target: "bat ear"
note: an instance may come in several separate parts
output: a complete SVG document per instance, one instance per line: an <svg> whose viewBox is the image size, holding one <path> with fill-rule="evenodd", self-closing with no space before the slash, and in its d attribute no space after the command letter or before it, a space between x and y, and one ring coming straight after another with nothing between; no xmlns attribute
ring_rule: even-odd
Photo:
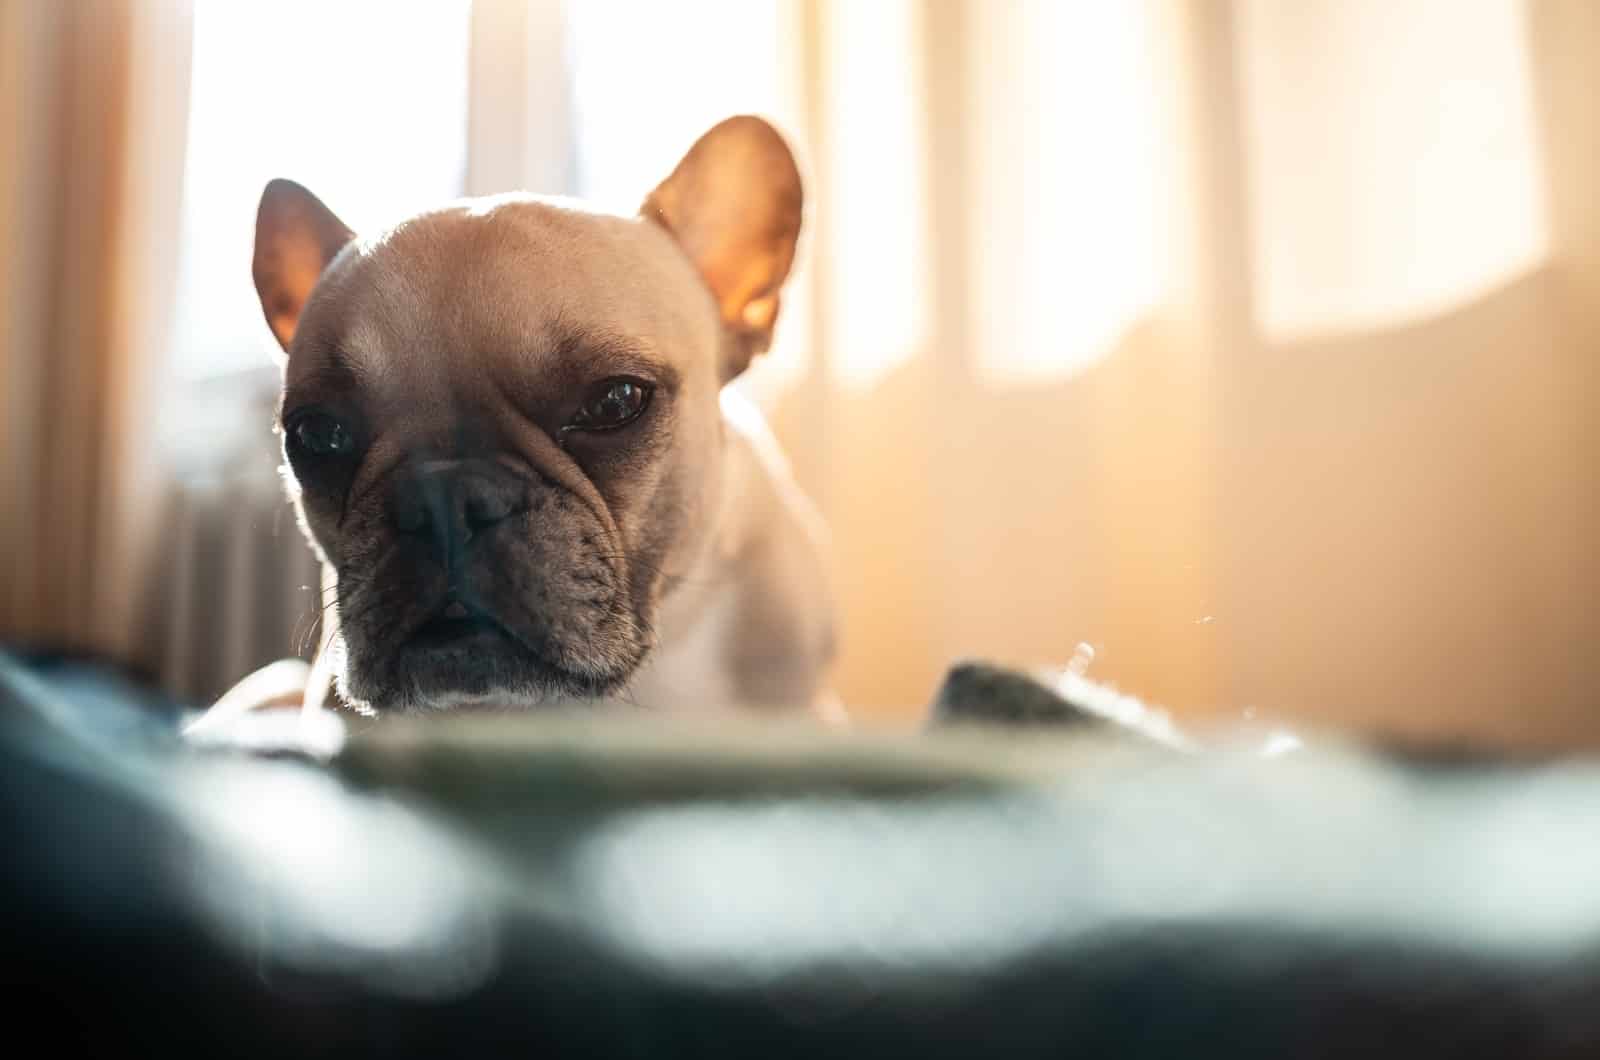
<svg viewBox="0 0 1600 1060"><path fill-rule="evenodd" d="M253 276L267 322L283 349L287 352L305 304L324 269L355 236L316 196L298 183L280 178L269 182L263 192L257 215L253 267Z"/></svg>
<svg viewBox="0 0 1600 1060"><path fill-rule="evenodd" d="M737 116L721 122L698 139L670 175L646 199L641 212L671 233L700 273L715 299L723 323L738 340L730 345L733 362L724 366L725 381L741 373L754 355L768 349L777 317L780 289L792 266L802 218L803 192L797 164L782 136L766 121L753 116Z"/></svg>

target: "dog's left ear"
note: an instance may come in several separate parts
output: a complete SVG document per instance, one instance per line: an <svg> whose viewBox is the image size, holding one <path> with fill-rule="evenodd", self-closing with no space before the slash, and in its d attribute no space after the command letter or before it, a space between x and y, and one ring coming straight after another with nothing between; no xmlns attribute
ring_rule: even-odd
<svg viewBox="0 0 1600 1060"><path fill-rule="evenodd" d="M266 320L285 352L289 350L301 313L322 271L355 236L312 192L294 182L280 178L270 181L264 190L258 209L252 271Z"/></svg>
<svg viewBox="0 0 1600 1060"><path fill-rule="evenodd" d="M722 320L734 339L724 371L725 381L741 373L754 355L768 349L779 306L779 290L792 265L802 217L803 193L797 164L780 134L767 122L751 115L726 119L701 136L673 171L646 199L641 212L671 233L697 268L716 300Z"/></svg>

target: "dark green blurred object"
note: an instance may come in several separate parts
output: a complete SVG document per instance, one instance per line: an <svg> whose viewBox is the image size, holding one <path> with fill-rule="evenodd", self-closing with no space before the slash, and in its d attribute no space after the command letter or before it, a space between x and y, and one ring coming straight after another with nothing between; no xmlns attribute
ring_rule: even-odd
<svg viewBox="0 0 1600 1060"><path fill-rule="evenodd" d="M1097 725L943 728L921 734L845 735L798 728L510 717L381 724L359 735L331 764L185 749L167 712L134 707L132 690L110 675L74 677L0 658L0 928L14 1036L44 1033L52 1053L433 1056L513 1051L527 1055L862 1056L1600 1056L1600 771L1590 764L1421 768L1346 750L1308 751L1279 761L1224 753L1194 755L1096 735Z"/></svg>
<svg viewBox="0 0 1600 1060"><path fill-rule="evenodd" d="M935 725L962 722L977 723L1096 727L1106 724L1105 719L1068 700L1032 677L1007 668L976 662L963 662L951 668L935 697L930 714Z"/></svg>

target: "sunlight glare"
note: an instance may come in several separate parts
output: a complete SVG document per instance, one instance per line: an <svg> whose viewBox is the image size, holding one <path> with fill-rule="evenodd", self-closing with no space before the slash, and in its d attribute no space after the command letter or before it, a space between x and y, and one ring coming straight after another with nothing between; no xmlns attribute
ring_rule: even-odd
<svg viewBox="0 0 1600 1060"><path fill-rule="evenodd" d="M1249 0L1240 9L1241 86L1253 214L1258 323L1271 339L1397 324L1449 309L1533 266L1548 252L1522 0L1417 0L1402 4L1379 0L1296 4Z"/></svg>
<svg viewBox="0 0 1600 1060"><path fill-rule="evenodd" d="M371 0L327 4L311 0L282 0L273 4L197 0L183 210L183 246L176 320L176 371L195 376L271 365L275 346L263 322L249 275L256 208L263 186L273 177L287 177L306 185L359 233L370 230L460 195L465 172L468 6L464 0L402 6Z"/></svg>
<svg viewBox="0 0 1600 1060"><path fill-rule="evenodd" d="M969 45L977 94L971 134L977 207L971 215L972 276L977 290L978 375L995 382L1070 377L1104 356L1126 331L1161 300L1169 284L1170 241L1162 195L1170 170L1153 78L1154 30L1144 3L1026 1L985 7Z"/></svg>
<svg viewBox="0 0 1600 1060"><path fill-rule="evenodd" d="M829 236L830 318L827 352L832 375L847 387L867 387L920 351L927 333L927 286L930 276L927 242L926 151L922 125L924 110L918 7L907 0L878 0L872 3L832 0L822 6L826 68L824 106L833 135L824 203Z"/></svg>

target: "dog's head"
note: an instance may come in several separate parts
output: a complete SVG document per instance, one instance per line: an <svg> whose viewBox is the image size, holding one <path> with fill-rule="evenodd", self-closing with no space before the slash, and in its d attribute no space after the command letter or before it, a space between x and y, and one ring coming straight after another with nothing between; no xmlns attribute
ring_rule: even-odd
<svg viewBox="0 0 1600 1060"><path fill-rule="evenodd" d="M401 710L605 695L622 687L649 653L658 604L702 543L719 499L722 435L718 393L769 342L801 220L801 182L780 135L759 119L740 116L712 128L646 199L638 217L613 216L526 195L469 200L418 216L371 238L358 238L302 186L279 180L266 187L258 215L253 274L268 322L286 352L281 428L291 491L312 545L337 574L343 694L358 706Z"/></svg>

